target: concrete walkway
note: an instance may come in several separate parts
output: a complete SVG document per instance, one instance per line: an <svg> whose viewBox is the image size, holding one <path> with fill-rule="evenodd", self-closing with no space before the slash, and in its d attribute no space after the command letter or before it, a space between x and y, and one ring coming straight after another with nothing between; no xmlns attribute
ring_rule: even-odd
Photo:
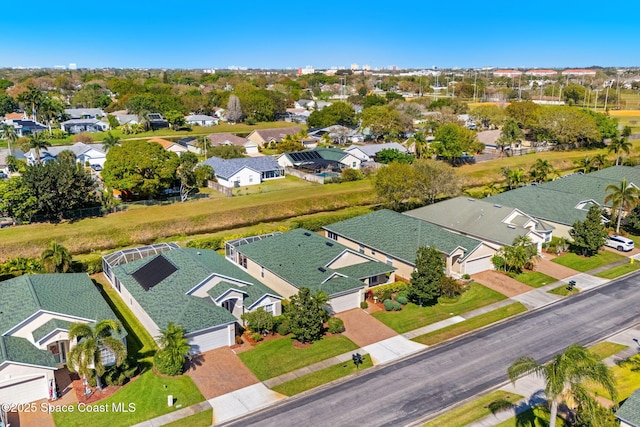
<svg viewBox="0 0 640 427"><path fill-rule="evenodd" d="M240 417L250 412L258 410L275 403L286 397L269 389L264 384L260 383L208 400L208 402L214 410L214 418L216 423L221 423L236 418Z"/></svg>

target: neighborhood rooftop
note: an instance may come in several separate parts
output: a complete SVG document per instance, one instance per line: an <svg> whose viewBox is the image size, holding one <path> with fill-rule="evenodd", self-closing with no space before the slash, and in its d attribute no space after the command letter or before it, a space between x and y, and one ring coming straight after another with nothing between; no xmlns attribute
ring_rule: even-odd
<svg viewBox="0 0 640 427"><path fill-rule="evenodd" d="M216 175L226 179L231 177L242 169L247 167L259 173L282 169L281 168L276 159L269 156L262 156L258 157L251 157L230 159L228 160L216 157L212 157L201 163L203 164L211 166L215 172Z"/></svg>

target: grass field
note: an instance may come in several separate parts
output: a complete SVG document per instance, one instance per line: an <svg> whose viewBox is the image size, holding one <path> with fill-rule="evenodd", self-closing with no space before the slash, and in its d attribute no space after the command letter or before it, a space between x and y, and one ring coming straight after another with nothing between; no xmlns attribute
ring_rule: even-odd
<svg viewBox="0 0 640 427"><path fill-rule="evenodd" d="M551 260L554 262L581 272L585 272L593 269L607 265L620 260L624 258L624 256L610 251L603 251L591 257L585 257L572 253L567 253Z"/></svg>
<svg viewBox="0 0 640 427"><path fill-rule="evenodd" d="M634 271L640 269L640 263L636 262L632 263L630 262L625 264L617 266L599 273L595 274L595 276L608 279L613 279Z"/></svg>
<svg viewBox="0 0 640 427"><path fill-rule="evenodd" d="M597 344L589 348L590 351L598 356L602 360L614 355L621 351L626 349L628 346L621 344L610 342L605 341Z"/></svg>
<svg viewBox="0 0 640 427"><path fill-rule="evenodd" d="M522 413L515 417L496 425L496 427L520 427L524 426L529 427L547 427L549 424L550 415L541 408L533 408L535 409L530 409ZM556 427L563 427L565 424L561 417L556 417Z"/></svg>
<svg viewBox="0 0 640 427"><path fill-rule="evenodd" d="M569 290L568 286L563 284L563 285L557 287L546 292L548 293L561 296L567 296L575 294L580 292L580 288L574 287L570 290Z"/></svg>
<svg viewBox="0 0 640 427"><path fill-rule="evenodd" d="M492 414L490 409L490 405L495 402L502 402L506 401L512 404L522 399L523 396L498 390L452 410L436 418L425 423L422 427L464 427L487 416Z"/></svg>
<svg viewBox="0 0 640 427"><path fill-rule="evenodd" d="M289 396L295 395L346 376L356 373L362 370L373 366L371 359L368 355L363 355L363 363L358 367L351 361L344 362L297 378L291 381L279 385L272 388L276 392Z"/></svg>
<svg viewBox="0 0 640 427"><path fill-rule="evenodd" d="M516 275L515 278L518 281L532 287L536 288L541 287L546 285L557 281L557 279L540 272L534 271L526 272Z"/></svg>
<svg viewBox="0 0 640 427"><path fill-rule="evenodd" d="M312 213L342 209L347 207L372 205L377 200L369 180L325 185L306 183L298 188L215 200L196 200L164 206L153 206L111 214L107 216L57 224L41 223L0 229L0 261L17 256L38 256L50 241L54 239L75 254L87 253L139 244L148 244L162 239L228 230L268 222L278 221Z"/></svg>
<svg viewBox="0 0 640 427"><path fill-rule="evenodd" d="M213 425L213 409L209 409L198 413L164 425L164 427L208 427Z"/></svg>
<svg viewBox="0 0 640 427"><path fill-rule="evenodd" d="M253 349L239 354L238 356L257 377L261 380L269 379L347 352L355 350L359 347L346 337L340 335L328 336L304 348L298 348L293 346L294 338L285 337L260 343Z"/></svg>
<svg viewBox="0 0 640 427"><path fill-rule="evenodd" d="M509 305L472 318L459 323L454 324L430 333L416 337L412 340L422 344L429 345L433 345L452 338L499 321L520 313L527 312L527 308L522 304L518 302Z"/></svg>
<svg viewBox="0 0 640 427"><path fill-rule="evenodd" d="M422 327L477 308L502 300L507 297L499 293L477 283L473 283L470 287L460 298L457 302L450 304L438 304L431 306L421 307L412 303L406 304L401 311L395 311L391 312L383 311L373 313L372 315L379 320L399 333L402 333Z"/></svg>

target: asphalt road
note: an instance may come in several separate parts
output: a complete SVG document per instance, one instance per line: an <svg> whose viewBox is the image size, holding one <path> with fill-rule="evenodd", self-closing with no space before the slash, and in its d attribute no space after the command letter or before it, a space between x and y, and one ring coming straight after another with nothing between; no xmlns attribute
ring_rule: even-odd
<svg viewBox="0 0 640 427"><path fill-rule="evenodd" d="M594 290L565 299L560 302L490 327L384 367L372 370L351 380L298 397L288 399L283 403L253 414L229 424L240 426L332 426L393 426L406 425L435 413L506 381L506 369L517 357L527 354L543 362L573 343L591 344L640 322L640 272Z"/></svg>

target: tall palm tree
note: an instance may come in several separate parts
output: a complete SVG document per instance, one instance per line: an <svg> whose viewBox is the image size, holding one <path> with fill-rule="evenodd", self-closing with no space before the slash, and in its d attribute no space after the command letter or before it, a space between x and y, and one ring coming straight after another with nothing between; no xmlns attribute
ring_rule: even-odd
<svg viewBox="0 0 640 427"><path fill-rule="evenodd" d="M37 132L28 136L25 145L25 152L33 148L37 164L41 164L41 160L40 155L41 150L45 150L49 147L51 147L51 143L46 138L42 132Z"/></svg>
<svg viewBox="0 0 640 427"><path fill-rule="evenodd" d="M616 156L616 160L615 165L619 165L621 158L621 153L625 153L629 156L632 145L626 137L620 137L616 138L613 138L611 142L608 147L608 153L614 152Z"/></svg>
<svg viewBox="0 0 640 427"><path fill-rule="evenodd" d="M114 333L120 334L123 328L118 321L110 319L98 321L94 326L82 323L75 323L70 327L69 334L69 341L76 344L70 350L68 355L69 369L79 373L86 377L91 370L95 370L98 390L102 390L101 376L105 373L105 367L103 357L104 355L103 350L108 350L115 358L115 365L120 366L125 359L127 354L126 347L122 341L114 337Z"/></svg>
<svg viewBox="0 0 640 427"><path fill-rule="evenodd" d="M11 146L12 142L14 145L18 139L18 135L14 126L10 125L6 123L0 123L0 131L2 135L2 138L6 140L8 144L8 149L10 156L12 153Z"/></svg>
<svg viewBox="0 0 640 427"><path fill-rule="evenodd" d="M198 149L200 149L206 159L208 158L207 155L207 151L210 146L210 141L208 137L203 135L204 136L200 136L196 137L197 145Z"/></svg>
<svg viewBox="0 0 640 427"><path fill-rule="evenodd" d="M598 170L599 170L605 167L607 162L606 156L603 152L598 154L594 155L592 159L592 165Z"/></svg>
<svg viewBox="0 0 640 427"><path fill-rule="evenodd" d="M40 106L40 115L47 123L49 134L52 137L52 126L51 124L53 120L60 120L65 113L64 110L64 106L60 100L48 96L44 96Z"/></svg>
<svg viewBox="0 0 640 427"><path fill-rule="evenodd" d="M548 160L537 159L530 169L529 174L530 179L535 182L544 182L548 181L555 172L554 168Z"/></svg>
<svg viewBox="0 0 640 427"><path fill-rule="evenodd" d="M51 241L48 247L41 254L41 262L47 272L54 273L65 273L71 265L72 257L67 248L59 244L55 241Z"/></svg>
<svg viewBox="0 0 640 427"><path fill-rule="evenodd" d="M573 409L578 407L588 413L597 411L598 403L584 385L585 382L594 383L603 387L609 395L612 401L617 402L617 394L614 377L604 362L587 349L577 344L573 344L562 353L558 354L548 364L541 364L528 355L517 359L508 369L508 378L514 383L522 375L534 374L543 379L545 383L545 393L551 409L550 427L555 427L558 407L559 402L563 402Z"/></svg>
<svg viewBox="0 0 640 427"><path fill-rule="evenodd" d="M156 363L156 367L163 373L169 375L176 375L181 373L186 357L189 353L191 347L188 342L188 340L185 336L185 331L184 326L176 325L172 322L168 322L167 327L160 331L160 335L156 337L160 350L156 355L156 362L164 359L164 363Z"/></svg>
<svg viewBox="0 0 640 427"><path fill-rule="evenodd" d="M120 143L120 138L116 136L115 136L109 131L102 141L102 145L105 152L112 148Z"/></svg>
<svg viewBox="0 0 640 427"><path fill-rule="evenodd" d="M630 212L639 203L640 191L638 188L629 184L626 179L623 179L619 185L611 184L606 187L605 190L607 194L604 200L605 203L611 202L611 211L612 213L617 211L616 233L619 233L619 230L623 211Z"/></svg>
<svg viewBox="0 0 640 427"><path fill-rule="evenodd" d="M577 172L582 172L586 174L592 171L593 169L593 161L591 157L587 156L586 156L582 158L574 161L574 164L577 168Z"/></svg>
<svg viewBox="0 0 640 427"><path fill-rule="evenodd" d="M519 168L513 169L506 167L502 169L502 173L506 180L507 186L509 190L516 188L525 183L526 174L523 168Z"/></svg>
<svg viewBox="0 0 640 427"><path fill-rule="evenodd" d="M38 89L34 87L29 87L28 91L23 93L18 96L18 101L24 105L25 110L30 109L32 113L32 117L34 121L37 121L37 114L38 110L44 101L45 96L43 92Z"/></svg>

